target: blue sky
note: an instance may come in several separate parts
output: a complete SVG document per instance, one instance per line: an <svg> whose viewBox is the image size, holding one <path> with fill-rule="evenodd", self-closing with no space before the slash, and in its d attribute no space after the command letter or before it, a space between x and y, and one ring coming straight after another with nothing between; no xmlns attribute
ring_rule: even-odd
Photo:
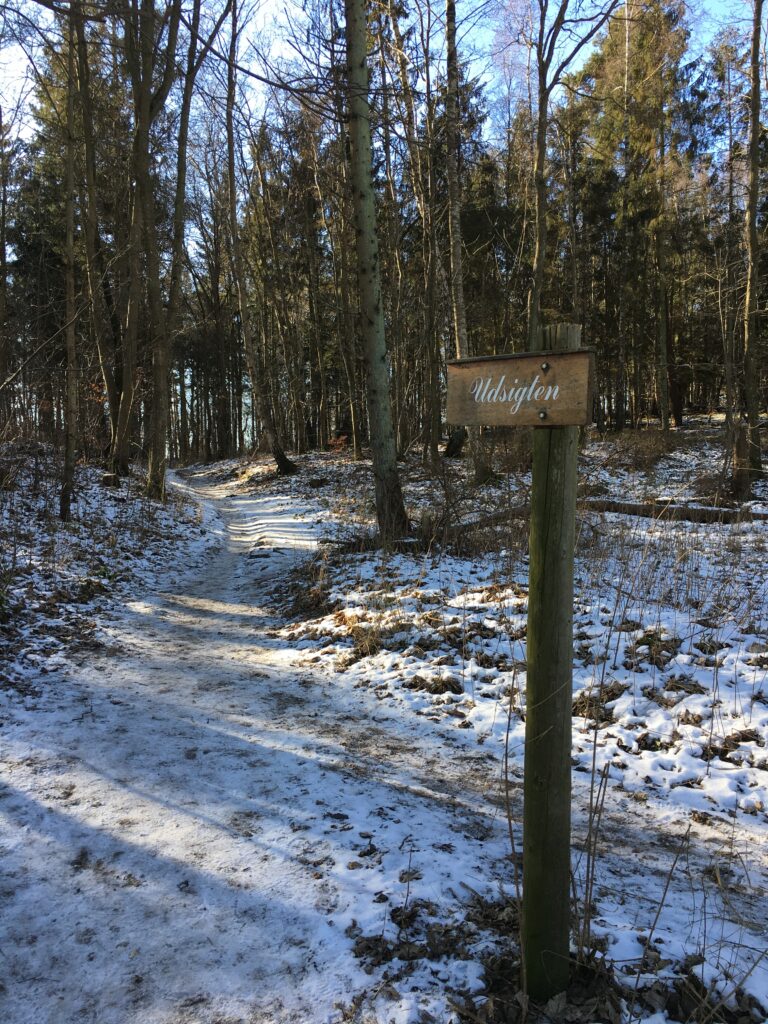
<svg viewBox="0 0 768 1024"><path fill-rule="evenodd" d="M692 32L691 49L694 55L703 53L708 43L721 27L730 24L746 32L750 30L753 10L751 0L688 0L691 13L689 21ZM465 54L472 48L477 52L478 70L482 75L482 67L488 68L489 61L487 55L492 48L495 34L495 19L481 0L457 0L457 14L459 25L459 43ZM0 51L0 103L3 109L3 119L7 124L12 115L25 73L26 59L17 47L8 47ZM274 10L285 11L283 0L263 0L258 6L260 18L275 29L280 19L272 19L264 16L274 4ZM437 22L441 19L443 6L442 0L433 0Z"/></svg>

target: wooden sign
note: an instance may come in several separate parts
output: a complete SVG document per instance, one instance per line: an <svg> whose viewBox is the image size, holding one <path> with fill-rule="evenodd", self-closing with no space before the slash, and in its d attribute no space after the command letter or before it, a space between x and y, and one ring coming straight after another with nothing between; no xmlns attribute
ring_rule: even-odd
<svg viewBox="0 0 768 1024"><path fill-rule="evenodd" d="M594 353L587 348L573 351L552 351L456 360L448 362L447 422L452 425L519 426L581 426L592 422L592 393L594 373Z"/></svg>

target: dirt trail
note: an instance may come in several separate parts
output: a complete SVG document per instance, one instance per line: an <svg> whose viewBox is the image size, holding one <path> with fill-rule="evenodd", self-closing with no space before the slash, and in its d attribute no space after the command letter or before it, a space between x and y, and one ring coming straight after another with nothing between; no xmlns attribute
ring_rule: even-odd
<svg viewBox="0 0 768 1024"><path fill-rule="evenodd" d="M385 994L393 1020L417 1020L424 1011L447 1020L446 994L477 991L481 969L459 940L473 891L490 900L513 888L498 758L437 723L432 727L376 700L372 691L308 669L299 650L282 647L269 597L313 543L314 509L301 512L264 491L241 495L200 476L186 483L220 512L219 542L201 572L171 572L158 592L130 602L104 630L104 646L63 677L47 676L45 695L33 711L20 711L3 728L2 846L1 1013L6 1024L235 1024L241 1022L316 1024L341 1020L356 996ZM610 789L601 832L597 917L604 906L635 900L638 908L628 929L642 930L652 920L687 823L668 818L665 836L657 835L658 814ZM765 881L765 850L750 850L750 878L733 837L717 825L695 829L667 899L677 911L688 906L691 936L706 925L700 906L738 922L742 941L758 944L764 924L759 897ZM373 937L379 951L403 942L402 913L410 908L450 936L441 956L408 966L384 984L385 963L368 975L352 950ZM576 837L584 837L588 784L576 777ZM411 945L424 937L416 914L404 932ZM513 813L519 821L520 778L512 778Z"/></svg>
<svg viewBox="0 0 768 1024"><path fill-rule="evenodd" d="M397 938L390 909L416 896L440 906L465 884L485 888L503 861L504 838L500 814L460 798L456 763L444 755L443 739L394 722L366 690L347 690L298 667L299 652L284 649L270 633L277 620L263 599L313 541L306 523L268 496L230 497L224 489L199 480L194 485L224 516L220 544L200 574L171 574L160 593L131 602L106 629L105 644L65 677L48 676L45 695L33 712L19 712L3 731L2 868L4 909L0 931L3 1019L9 1024L156 1024L176 1022L294 1021L308 1024L339 1019L339 1005L372 984L351 951L356 938L373 932ZM402 995L405 1006L431 1005L443 998L440 978L431 996ZM468 963L453 974L459 986L478 970Z"/></svg>

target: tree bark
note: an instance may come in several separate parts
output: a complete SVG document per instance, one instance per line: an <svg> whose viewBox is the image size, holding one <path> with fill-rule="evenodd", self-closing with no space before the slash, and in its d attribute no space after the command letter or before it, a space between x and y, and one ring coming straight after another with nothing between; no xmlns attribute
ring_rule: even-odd
<svg viewBox="0 0 768 1024"><path fill-rule="evenodd" d="M75 72L75 23L74 6L70 5L68 20L67 49L67 97L66 120L65 183L65 306L66 329L65 333L66 355L65 414L65 443L63 473L59 510L61 520L65 522L70 519L74 487L78 424L78 376L76 342L74 225L75 218L74 205L75 193L74 166L75 157L74 122Z"/></svg>
<svg viewBox="0 0 768 1024"><path fill-rule="evenodd" d="M763 0L754 0L754 10L750 60L750 110L749 173L746 218L747 260L747 275L744 305L744 390L748 424L748 458L750 477L755 480L762 475L762 459L759 429L759 402L758 361L757 356L759 340L758 296L759 245L757 227L757 215L759 192L760 148L760 106L761 102L760 49L762 22Z"/></svg>
<svg viewBox="0 0 768 1024"><path fill-rule="evenodd" d="M669 429L669 287L667 253L668 245L666 179L666 145L664 67L662 62L659 67L659 120L660 214L655 236L655 241L658 277L658 335L657 394L662 432L667 433Z"/></svg>
<svg viewBox="0 0 768 1024"><path fill-rule="evenodd" d="M141 250L143 234L143 221L141 204L134 188L131 203L131 219L128 240L127 266L128 270L128 295L126 313L122 336L120 377L121 381L120 396L114 442L112 447L111 458L113 472L126 477L130 471L130 454L131 426L137 381L136 377L139 325L141 310L142 285ZM137 143L134 139L134 152Z"/></svg>
<svg viewBox="0 0 768 1024"><path fill-rule="evenodd" d="M168 38L163 48L164 56L160 82L153 90L153 75L159 48L155 36L156 17L153 0L145 0L145 8L140 19L139 56L141 70L138 79L133 74L134 87L149 95L147 131L141 133L142 148L135 168L137 189L143 209L150 337L152 353L152 382L151 419L147 476L147 494L163 500L165 496L165 479L168 456L168 439L170 415L170 341L162 298L160 257L157 233L154 189L151 174L150 129L165 104L176 70L176 46L181 14L180 0L172 0L164 17L168 18Z"/></svg>
<svg viewBox="0 0 768 1024"><path fill-rule="evenodd" d="M450 287L455 348L457 359L470 356L464 298L461 221L461 193L459 175L459 70L456 43L456 13L455 0L446 0L446 37L447 59L446 108L446 173L448 188L450 259ZM484 451L479 427L469 427L468 432L472 457L475 483L482 484L492 477L493 471Z"/></svg>
<svg viewBox="0 0 768 1024"><path fill-rule="evenodd" d="M189 20L189 36L184 81L177 136L176 175L174 198L170 278L167 317L168 325L167 332L172 342L176 331L180 305L186 217L187 154L190 116L196 79L203 61L209 52L229 11L232 0L228 0L206 41L201 41L199 34L201 6L202 0L195 0Z"/></svg>
<svg viewBox="0 0 768 1024"><path fill-rule="evenodd" d="M535 208L535 241L531 281L528 294L528 321L527 338L529 350L535 350L541 326L541 304L547 255L547 182L546 178L548 117L548 104L554 88L560 83L567 68L604 26L618 5L619 0L605 0L591 18L568 17L572 0L539 0L537 17L533 26L535 36L531 41L536 60L537 103L534 164ZM579 26L579 32L567 31L569 23Z"/></svg>
<svg viewBox="0 0 768 1024"><path fill-rule="evenodd" d="M124 23L126 60L133 92L134 130L132 165L134 187L129 256L129 296L125 335L123 393L120 406L116 457L118 471L127 472L130 416L135 390L135 370L143 289L142 252L146 261L148 333L152 355L152 409L147 488L148 495L164 498L170 399L169 352L160 281L160 268L152 177L151 128L164 106L176 74L176 46L181 15L181 0L172 0L160 20L153 0L132 0L123 5L121 14ZM167 29L167 36L162 40L158 35Z"/></svg>
<svg viewBox="0 0 768 1024"><path fill-rule="evenodd" d="M422 27L424 72L426 81L424 100L425 116L420 126L414 89L411 83L406 43L399 24L401 11L393 0L387 0L387 11L394 39L394 48L403 107L402 114L403 129L408 150L410 176L422 229L421 248L422 254L424 298L421 304L423 322L422 339L423 408L421 417L425 440L425 457L437 460L441 432L440 401L440 365L443 360L437 309L438 283L444 275L437 239L436 187L434 122L435 107L430 79L429 26Z"/></svg>
<svg viewBox="0 0 768 1024"><path fill-rule="evenodd" d="M179 456L182 463L187 463L189 455L189 425L185 361L182 354L178 361L179 397Z"/></svg>
<svg viewBox="0 0 768 1024"><path fill-rule="evenodd" d="M238 6L237 0L233 0L231 8L231 33L228 66L226 117L229 222L232 252L232 269L236 290L239 315L246 360L252 387L252 399L264 434L279 474L288 475L296 472L298 467L287 457L278 436L270 406L263 389L260 377L254 338L247 303L247 294L237 214L237 193L235 165L234 110L236 94L235 68L237 56L238 24L237 20Z"/></svg>
<svg viewBox="0 0 768 1024"><path fill-rule="evenodd" d="M345 0L351 157L351 182L355 215L360 324L367 372L367 395L377 517L382 543L388 545L406 535L409 525L405 511L396 459L396 450L392 418L381 289L381 282L372 169L370 110L368 95L369 77L366 44L367 25L365 0Z"/></svg>
<svg viewBox="0 0 768 1024"><path fill-rule="evenodd" d="M448 187L451 301L456 357L463 358L470 356L468 341L463 281L461 218L461 205L459 173L459 71L456 44L456 11L455 0L446 0L446 28L447 74L445 109L446 127L446 175Z"/></svg>
<svg viewBox="0 0 768 1024"><path fill-rule="evenodd" d="M85 198L83 218L87 281L93 318L92 322L99 363L108 403L111 433L110 451L114 451L116 443L120 397L116 384L113 362L106 344L107 337L113 330L113 310L109 310L105 297L103 281L104 272L98 225L96 150L89 56L82 7L73 3L77 41L77 70L78 92L82 122L85 176ZM120 340L112 336L112 356L113 358Z"/></svg>
<svg viewBox="0 0 768 1024"><path fill-rule="evenodd" d="M10 373L10 334L7 323L8 268L7 257L7 204L9 171L6 138L2 107L0 105L0 440L7 440L6 433L10 425L12 405L10 388L5 385Z"/></svg>
<svg viewBox="0 0 768 1024"><path fill-rule="evenodd" d="M364 428L357 342L354 321L349 252L352 242L349 211L352 201L347 155L348 139L342 84L343 73L338 60L335 40L338 36L338 28L334 20L332 24L333 36L330 53L331 75L333 83L333 106L338 135L340 194L337 199L337 212L327 226L332 259L334 286L337 309L337 332L338 347L348 391L348 415L352 438L353 458L362 458Z"/></svg>
<svg viewBox="0 0 768 1024"><path fill-rule="evenodd" d="M528 349L534 351L538 342L541 323L541 307L547 251L547 203L546 152L548 121L549 90L546 78L548 69L540 64L538 68L538 104L536 130L534 176L535 206L535 237L531 284L528 297Z"/></svg>

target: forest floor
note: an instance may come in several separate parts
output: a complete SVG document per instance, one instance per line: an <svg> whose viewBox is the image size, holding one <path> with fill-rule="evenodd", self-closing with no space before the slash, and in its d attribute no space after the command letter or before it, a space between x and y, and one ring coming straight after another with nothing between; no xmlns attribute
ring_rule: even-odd
<svg viewBox="0 0 768 1024"><path fill-rule="evenodd" d="M276 479L262 460L190 468L174 477L165 507L142 498L138 479L117 491L101 487L97 471L80 466L76 516L66 527L55 520L56 483L51 453L36 445L0 448L0 1015L6 1024L437 1024L522 1021L526 1008L517 983L518 882L525 700L526 522L496 514L525 502L529 485L525 450L498 452L504 475L480 492L467 485L462 465L428 472L414 459L403 466L407 503L423 539L388 557L370 547L370 467L337 454L304 457L297 477ZM528 1020L761 1024L768 1014L768 523L696 524L589 511L590 495L713 504L719 457L715 433L699 428L662 445L656 434L589 443L582 458L574 640L574 983L571 999L528 1014ZM445 544L447 524L465 523L460 549ZM761 484L751 510L768 511L768 489ZM466 525L489 517L493 530Z"/></svg>

